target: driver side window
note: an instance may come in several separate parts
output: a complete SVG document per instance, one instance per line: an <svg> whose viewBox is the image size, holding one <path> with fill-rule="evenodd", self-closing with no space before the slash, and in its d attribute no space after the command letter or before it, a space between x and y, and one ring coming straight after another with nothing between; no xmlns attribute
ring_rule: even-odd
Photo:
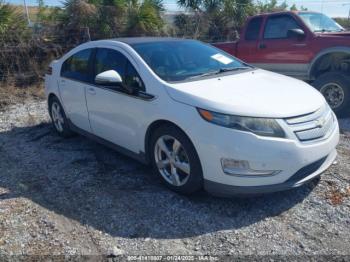
<svg viewBox="0 0 350 262"><path fill-rule="evenodd" d="M126 72L124 80L125 85L131 87L138 89L140 91L146 91L144 85L144 84L141 78L132 64L128 61L126 67Z"/></svg>
<svg viewBox="0 0 350 262"><path fill-rule="evenodd" d="M300 27L297 23L294 18L288 15L283 15L279 16L273 16L269 18L268 19L266 23L264 34L264 39L286 39L288 36L288 30L293 29L300 29Z"/></svg>
<svg viewBox="0 0 350 262"><path fill-rule="evenodd" d="M99 48L96 53L95 62L95 75L108 70L114 70L119 73L120 76L124 79L125 75L125 71L127 60L125 56L119 52L115 50L104 48Z"/></svg>
<svg viewBox="0 0 350 262"><path fill-rule="evenodd" d="M99 48L96 53L95 62L95 75L96 75L102 72L110 70L114 70L119 73L123 80L123 84L126 86L136 88L141 91L145 91L145 88L141 78L134 67L124 55L117 51L112 49L104 48Z"/></svg>

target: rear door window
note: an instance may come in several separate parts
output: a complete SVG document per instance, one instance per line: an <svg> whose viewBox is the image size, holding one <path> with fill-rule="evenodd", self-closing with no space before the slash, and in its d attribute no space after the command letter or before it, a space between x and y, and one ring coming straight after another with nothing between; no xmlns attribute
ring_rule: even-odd
<svg viewBox="0 0 350 262"><path fill-rule="evenodd" d="M258 40L261 26L263 19L262 17L259 17L251 19L247 27L245 36L245 40L249 41Z"/></svg>
<svg viewBox="0 0 350 262"><path fill-rule="evenodd" d="M61 71L61 76L64 77L74 80L85 82L90 82L92 76L90 68L90 58L92 53L92 49L85 49L74 54L65 61L62 66Z"/></svg>

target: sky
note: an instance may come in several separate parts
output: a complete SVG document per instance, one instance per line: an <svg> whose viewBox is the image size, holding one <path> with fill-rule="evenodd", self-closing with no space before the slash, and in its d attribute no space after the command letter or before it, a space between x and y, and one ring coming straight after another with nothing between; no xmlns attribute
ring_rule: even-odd
<svg viewBox="0 0 350 262"><path fill-rule="evenodd" d="M350 5L350 0L286 0L287 4L290 6L294 4L298 7L302 5L307 8L311 11L315 11L322 12L329 16L334 17L348 17L349 13ZM163 0L166 8L171 11L177 11L179 10L175 0ZM28 5L37 5L37 0L5 0L8 2L14 4L23 4L23 1L26 1ZM46 5L54 6L58 6L62 5L62 0L44 0ZM278 3L282 3L284 0L278 0ZM262 0L260 1L266 1Z"/></svg>

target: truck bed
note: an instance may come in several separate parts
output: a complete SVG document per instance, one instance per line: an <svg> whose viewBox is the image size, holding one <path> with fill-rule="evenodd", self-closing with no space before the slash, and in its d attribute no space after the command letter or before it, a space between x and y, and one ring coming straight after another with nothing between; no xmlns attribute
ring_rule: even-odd
<svg viewBox="0 0 350 262"><path fill-rule="evenodd" d="M238 41L233 41L235 42L230 41L232 42L222 42L212 43L212 45L234 56L238 55L237 54L237 47Z"/></svg>

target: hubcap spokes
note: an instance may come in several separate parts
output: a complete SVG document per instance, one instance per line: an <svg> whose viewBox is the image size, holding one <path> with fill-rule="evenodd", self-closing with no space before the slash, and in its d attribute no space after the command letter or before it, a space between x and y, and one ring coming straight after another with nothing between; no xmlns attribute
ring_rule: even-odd
<svg viewBox="0 0 350 262"><path fill-rule="evenodd" d="M58 105L55 101L52 105L52 119L55 126L58 131L61 132L63 131L63 127L64 121L61 111L60 105Z"/></svg>
<svg viewBox="0 0 350 262"><path fill-rule="evenodd" d="M321 92L324 96L331 107L333 109L338 108L344 101L344 97L345 97L343 89L338 84L334 83L329 83L325 85L320 89Z"/></svg>
<svg viewBox="0 0 350 262"><path fill-rule="evenodd" d="M159 138L156 143L155 148L155 159L157 167L160 173L167 182L175 186L180 186L184 185L187 181L189 177L190 173L190 167L189 160L187 154L185 150L179 141L173 137L166 135Z"/></svg>

